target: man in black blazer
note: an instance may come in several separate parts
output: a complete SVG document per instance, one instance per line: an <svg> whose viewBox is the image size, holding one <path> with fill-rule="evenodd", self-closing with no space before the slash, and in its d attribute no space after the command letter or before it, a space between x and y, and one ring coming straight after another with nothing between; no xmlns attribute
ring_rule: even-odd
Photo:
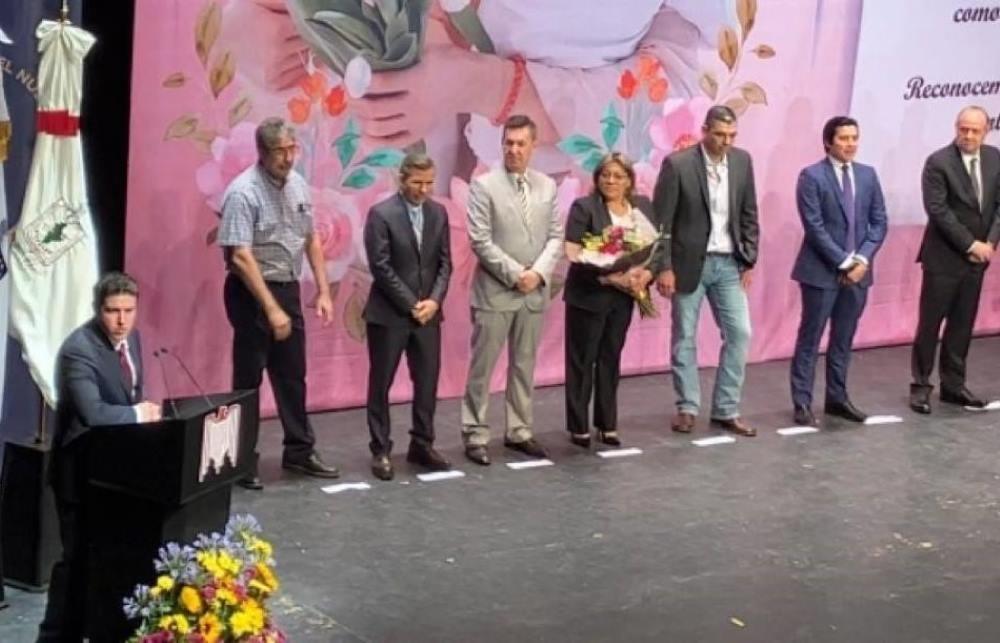
<svg viewBox="0 0 1000 643"><path fill-rule="evenodd" d="M693 430L700 404L696 348L697 327L702 299L708 297L724 337L711 408L711 424L748 438L757 434L740 416L738 406L741 398L751 332L746 292L758 254L759 232L755 186L751 156L745 151L732 146L738 129L735 113L726 106L713 106L705 116L700 144L672 154L663 161L654 192L654 209L659 223L671 238L656 263L658 292L672 298L671 364L678 412L672 422L673 430L687 434Z"/></svg>
<svg viewBox="0 0 1000 643"><path fill-rule="evenodd" d="M912 382L910 390L910 406L916 413L931 413L930 394L933 388L930 382L941 323L945 322L939 361L941 402L982 408L984 402L968 390L965 383L966 360L977 313L984 273L1000 235L1000 150L983 142L990 120L982 107L970 106L959 111L954 142L931 154L926 161L921 178L922 195L928 219L918 257L923 269L923 276L919 307L919 320L912 353Z"/></svg>
<svg viewBox="0 0 1000 643"><path fill-rule="evenodd" d="M369 373L367 411L373 474L381 480L392 480L394 471L389 457L393 444L390 438L389 391L404 350L413 387L411 439L406 459L434 470L448 470L451 464L433 448L435 411L440 363L440 338L441 306L447 290L452 269L448 220L444 207L428 198L434 184L434 164L425 154L411 153L404 158L400 168L400 192L373 206L368 215L364 230L364 240L373 283L364 313L367 324L367 340L370 364Z"/></svg>
<svg viewBox="0 0 1000 643"><path fill-rule="evenodd" d="M143 374L139 332L134 330L138 292L137 283L125 273L113 272L102 277L94 289L95 317L72 332L64 341L58 354L56 370L58 396L55 427L52 439L51 483L54 492L63 548L62 558L52 569L45 617L40 626L39 641L82 641L85 634L87 601L87 509L86 502L88 432L90 427L156 421L162 418L160 405L142 400Z"/></svg>

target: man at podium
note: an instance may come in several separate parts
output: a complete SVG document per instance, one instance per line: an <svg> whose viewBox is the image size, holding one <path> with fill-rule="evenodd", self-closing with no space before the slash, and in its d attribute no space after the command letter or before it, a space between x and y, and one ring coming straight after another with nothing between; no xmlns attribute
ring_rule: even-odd
<svg viewBox="0 0 1000 643"><path fill-rule="evenodd" d="M45 615L39 631L39 641L82 641L85 632L87 573L86 539L88 510L84 501L87 486L86 471L89 427L160 421L162 408L157 404L142 400L143 374L139 332L134 328L137 310L138 286L132 276L119 272L110 272L100 279L94 290L94 317L71 333L62 344L57 359L56 370L58 397L55 428L52 439L51 482L55 498L63 551L61 560L53 567Z"/></svg>

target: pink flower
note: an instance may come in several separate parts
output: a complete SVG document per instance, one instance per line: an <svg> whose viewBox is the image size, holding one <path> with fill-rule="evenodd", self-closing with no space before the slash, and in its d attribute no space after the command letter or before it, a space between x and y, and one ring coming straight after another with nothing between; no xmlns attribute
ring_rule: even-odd
<svg viewBox="0 0 1000 643"><path fill-rule="evenodd" d="M706 98L700 96L689 100L673 99L665 101L662 116L652 120L649 130L650 137L655 148L650 160L657 167L664 156L689 146L698 140L702 119L712 103Z"/></svg>
<svg viewBox="0 0 1000 643"><path fill-rule="evenodd" d="M346 273L352 262L359 256L358 249L362 232L362 218L356 201L348 196L329 188L312 187L314 229L322 246L328 280L332 283L339 282Z"/></svg>
<svg viewBox="0 0 1000 643"><path fill-rule="evenodd" d="M198 189L206 198L206 203L216 213L221 212L221 201L225 191L231 181L244 170L254 164L257 160L255 137L256 123L241 122L230 131L228 138L218 137L213 141L211 147L212 159L202 165L196 170L195 179Z"/></svg>
<svg viewBox="0 0 1000 643"><path fill-rule="evenodd" d="M634 164L634 169L636 176L636 184L634 190L636 194L643 195L652 198L659 171L659 162L655 165L651 162L639 162Z"/></svg>
<svg viewBox="0 0 1000 643"><path fill-rule="evenodd" d="M568 216L569 210L572 204L577 198L586 194L592 186L589 183L585 186L580 179L575 176L570 175L563 179L559 184L557 188L557 209L561 218L564 223Z"/></svg>

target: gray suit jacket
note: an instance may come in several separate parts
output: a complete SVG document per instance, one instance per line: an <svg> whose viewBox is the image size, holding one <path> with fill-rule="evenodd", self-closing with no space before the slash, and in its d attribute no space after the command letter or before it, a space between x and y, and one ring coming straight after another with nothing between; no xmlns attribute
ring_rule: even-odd
<svg viewBox="0 0 1000 643"><path fill-rule="evenodd" d="M653 204L658 226L662 225L665 233L672 238L655 262L656 272L671 269L675 272L677 290L685 294L694 291L699 281L707 251L711 222L705 160L699 144L670 155L663 161L655 188ZM751 157L746 151L733 147L727 152L729 196L729 229L734 245L734 257L743 269L753 268L757 260L759 237L757 202Z"/></svg>
<svg viewBox="0 0 1000 643"><path fill-rule="evenodd" d="M471 289L471 307L478 309L497 311L517 311L523 307L533 311L542 311L547 304L553 271L562 255L563 227L558 215L556 203L556 184L550 177L530 169L526 173L529 186L529 212L527 217L522 215L516 186L502 167L477 177L470 186L467 226L472 248L479 260ZM516 289L518 275L528 267L542 275L544 286L525 295Z"/></svg>
<svg viewBox="0 0 1000 643"><path fill-rule="evenodd" d="M54 448L63 447L95 426L129 424L135 423L136 419L132 405L142 400L143 373L139 332L134 330L128 337L129 352L136 371L136 387L132 391L130 383L125 381L118 356L97 320L93 319L72 332L63 343L57 358L57 379L58 391L57 418L52 440Z"/></svg>

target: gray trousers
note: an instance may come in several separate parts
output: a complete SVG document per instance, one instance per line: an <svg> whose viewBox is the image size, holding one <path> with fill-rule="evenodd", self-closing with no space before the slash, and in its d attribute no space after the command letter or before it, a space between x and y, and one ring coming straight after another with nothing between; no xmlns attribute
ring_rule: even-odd
<svg viewBox="0 0 1000 643"><path fill-rule="evenodd" d="M532 399L534 384L533 378L536 354L541 333L543 311L533 312L523 308L517 311L502 312L472 309L473 327L471 342L471 360L462 407L463 441L466 445L486 445L491 437L487 417L491 377L505 342L508 347L508 365L505 397L506 439L516 443L532 438Z"/></svg>

